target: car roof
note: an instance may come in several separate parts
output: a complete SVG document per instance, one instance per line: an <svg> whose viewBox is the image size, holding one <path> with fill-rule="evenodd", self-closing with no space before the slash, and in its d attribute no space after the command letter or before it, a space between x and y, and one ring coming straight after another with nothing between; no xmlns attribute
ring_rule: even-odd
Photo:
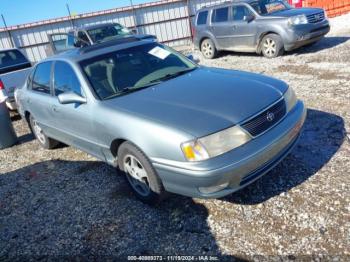
<svg viewBox="0 0 350 262"><path fill-rule="evenodd" d="M210 6L205 6L198 10L198 12L204 11L206 10L210 10L214 8L227 5L231 4L246 3L248 4L252 2L256 2L259 0L231 0L233 1L228 1L217 4L209 5Z"/></svg>
<svg viewBox="0 0 350 262"><path fill-rule="evenodd" d="M62 60L69 61L75 63L91 58L111 52L128 48L135 46L151 43L155 41L148 39L143 39L137 35L128 36L93 45L81 48L76 48L68 50L45 59L39 62Z"/></svg>
<svg viewBox="0 0 350 262"><path fill-rule="evenodd" d="M7 51L12 51L16 50L20 51L20 49L16 48L8 48L6 49L0 49L0 52Z"/></svg>
<svg viewBox="0 0 350 262"><path fill-rule="evenodd" d="M108 26L113 26L117 24L118 23L100 23L102 24L97 24L85 26L83 26L75 28L72 30L70 31L86 30L91 30L100 28Z"/></svg>

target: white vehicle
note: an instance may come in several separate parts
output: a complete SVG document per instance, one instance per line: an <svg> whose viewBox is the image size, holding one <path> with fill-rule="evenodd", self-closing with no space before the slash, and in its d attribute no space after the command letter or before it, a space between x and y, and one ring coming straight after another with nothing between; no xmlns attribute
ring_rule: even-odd
<svg viewBox="0 0 350 262"><path fill-rule="evenodd" d="M17 87L23 86L28 75L31 70L32 65L22 52L16 48L12 49L0 50L0 102L6 101L7 106L11 110L16 110L17 108L14 96L14 92Z"/></svg>

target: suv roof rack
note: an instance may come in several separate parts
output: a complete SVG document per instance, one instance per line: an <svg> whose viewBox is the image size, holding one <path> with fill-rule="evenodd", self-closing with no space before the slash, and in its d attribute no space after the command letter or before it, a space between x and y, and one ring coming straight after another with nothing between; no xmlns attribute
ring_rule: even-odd
<svg viewBox="0 0 350 262"><path fill-rule="evenodd" d="M229 0L224 2L218 3L217 3L206 5L200 8L199 10L207 8L211 8L217 6L228 4L232 3L245 2L250 2L247 0Z"/></svg>

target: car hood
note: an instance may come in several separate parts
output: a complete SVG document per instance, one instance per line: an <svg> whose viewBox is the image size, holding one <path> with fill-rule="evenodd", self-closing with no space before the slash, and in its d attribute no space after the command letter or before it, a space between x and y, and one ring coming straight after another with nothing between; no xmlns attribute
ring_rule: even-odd
<svg viewBox="0 0 350 262"><path fill-rule="evenodd" d="M293 9L289 9L275 12L267 16L289 17L305 14L305 15L309 15L319 13L323 11L323 9L319 8L291 8Z"/></svg>
<svg viewBox="0 0 350 262"><path fill-rule="evenodd" d="M176 129L180 129L196 137L201 137L218 131L234 125L250 117L279 99L288 87L284 82L261 75L244 72L220 69L206 68L201 67L191 72L149 88L132 93L109 100L104 101L107 107L125 111L136 116L158 122Z"/></svg>

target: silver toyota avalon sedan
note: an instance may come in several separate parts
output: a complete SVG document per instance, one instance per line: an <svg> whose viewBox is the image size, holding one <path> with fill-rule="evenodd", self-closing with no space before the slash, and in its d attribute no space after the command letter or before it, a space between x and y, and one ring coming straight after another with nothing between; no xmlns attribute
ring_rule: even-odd
<svg viewBox="0 0 350 262"><path fill-rule="evenodd" d="M199 66L170 48L153 41L131 36L88 47L72 50L39 62L32 71L24 87L17 90L15 94L20 113L28 122L39 143L46 149L54 148L60 142L76 147L121 170L125 175L134 192L142 201L153 204L164 198L167 191L191 197L212 198L223 197L248 185L270 170L288 154L296 143L306 114L303 102L297 99L291 87L279 80L258 74Z"/></svg>

